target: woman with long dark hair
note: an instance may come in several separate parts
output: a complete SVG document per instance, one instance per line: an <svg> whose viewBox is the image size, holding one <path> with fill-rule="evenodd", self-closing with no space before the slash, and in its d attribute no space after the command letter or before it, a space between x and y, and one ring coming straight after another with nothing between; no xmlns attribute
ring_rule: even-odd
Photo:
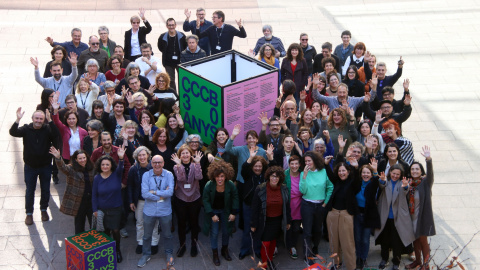
<svg viewBox="0 0 480 270"><path fill-rule="evenodd" d="M60 151L51 146L50 152L55 158L57 166L66 176L66 187L60 208L61 212L67 215L74 216L75 230L75 235L85 231L85 221L87 220L91 227L92 224L92 187L95 173L94 166L88 154L83 150L79 150L75 151L71 158L71 164L66 165L59 152Z"/></svg>
<svg viewBox="0 0 480 270"><path fill-rule="evenodd" d="M302 47L297 43L292 43L289 47L287 51L287 56L283 59L281 67L281 78L282 82L287 79L294 81L296 86L296 91L294 96L298 107L300 99L300 91L304 90L307 83L308 76L309 72L307 63L305 59L304 59Z"/></svg>
<svg viewBox="0 0 480 270"><path fill-rule="evenodd" d="M273 260L273 256L276 246L276 238L282 233L286 244L286 233L290 228L291 222L289 189L284 185L285 177L283 168L278 166L274 166L267 169L265 176L266 182L261 184L256 189L252 201L251 229L254 239L260 239L262 242L261 255L263 266L272 269L276 269Z"/></svg>
<svg viewBox="0 0 480 270"><path fill-rule="evenodd" d="M413 269L420 266L424 269L429 269L428 263L430 258L430 249L427 237L435 235L436 233L433 215L432 204L432 188L434 181L433 165L429 146L423 146L421 155L422 153L426 160L427 169L426 172L422 164L416 161L410 166L409 175L411 181L409 191L407 196L410 215L413 223L413 227L415 235L415 240L413 243L416 260L404 268L408 269Z"/></svg>

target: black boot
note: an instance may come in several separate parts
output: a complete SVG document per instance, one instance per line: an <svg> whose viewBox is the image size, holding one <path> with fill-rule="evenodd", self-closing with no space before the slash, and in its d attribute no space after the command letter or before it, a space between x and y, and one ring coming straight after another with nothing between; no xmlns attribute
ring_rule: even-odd
<svg viewBox="0 0 480 270"><path fill-rule="evenodd" d="M116 251L117 255L117 263L121 263L123 259L123 258L122 254L120 250L118 250Z"/></svg>
<svg viewBox="0 0 480 270"><path fill-rule="evenodd" d="M231 258L229 253L228 246L222 246L221 253L222 256L228 261L232 261L232 258Z"/></svg>
<svg viewBox="0 0 480 270"><path fill-rule="evenodd" d="M218 254L218 249L212 249L213 253L213 261L216 266L219 266L220 264L220 262Z"/></svg>

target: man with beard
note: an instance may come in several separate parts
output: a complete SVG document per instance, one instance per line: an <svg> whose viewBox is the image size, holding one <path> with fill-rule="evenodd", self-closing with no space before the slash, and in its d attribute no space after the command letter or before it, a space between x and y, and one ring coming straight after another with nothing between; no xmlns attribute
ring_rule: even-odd
<svg viewBox="0 0 480 270"><path fill-rule="evenodd" d="M25 225L33 225L33 216L35 191L37 182L37 176L40 180L41 196L40 202L41 216L41 221L49 221L49 216L47 211L50 195L50 177L52 170L51 164L52 160L52 156L48 153L51 146L56 146L55 143L59 134L58 130L52 121L48 118L49 124L44 124L45 118L45 113L39 110L35 111L32 116L32 123L19 127L19 123L24 114L20 107L16 112L17 117L9 132L11 136L16 137L23 138L23 146L24 174L26 187L25 202L26 214Z"/></svg>
<svg viewBox="0 0 480 270"><path fill-rule="evenodd" d="M162 63L166 71L170 77L170 86L172 89L176 89L176 76L175 71L178 64L180 64L180 57L181 53L187 46L184 32L177 31L175 30L176 26L176 21L172 18L168 18L166 24L168 31L160 35L158 39L158 48L162 53Z"/></svg>
<svg viewBox="0 0 480 270"><path fill-rule="evenodd" d="M259 135L259 142L263 147L266 151L268 143L274 145L274 151L280 151L283 149L282 142L285 136L291 134L290 129L287 128L286 125L281 126L279 121L279 117L275 115L269 119L266 113L261 113L259 118L262 123L262 127L261 131ZM269 129L270 133L266 136L267 124ZM281 134L282 127L285 134Z"/></svg>
<svg viewBox="0 0 480 270"><path fill-rule="evenodd" d="M105 70L106 64L108 60L108 55L106 51L105 50L101 50L99 46L100 42L97 36L94 35L89 37L89 48L81 53L78 60L78 66L80 74L86 73L85 72L85 65L88 60L92 58L96 60L98 60L97 61L99 65L99 72L105 73Z"/></svg>
<svg viewBox="0 0 480 270"><path fill-rule="evenodd" d="M204 31L213 24L212 22L205 19L206 13L205 9L201 7L196 10L196 16L198 21L199 19L200 23L200 32ZM187 9L185 9L186 20L184 22L183 26L183 30L186 32L191 31L193 36L196 32L196 25L197 21L193 19L190 23L189 20L191 13L192 12ZM204 37L198 41L198 46L203 50L204 50L207 56L210 55L211 49L210 51L210 46L209 42L208 37Z"/></svg>
<svg viewBox="0 0 480 270"><path fill-rule="evenodd" d="M273 31L272 26L267 24L268 25L264 25L262 29L264 36L258 39L255 47L253 51L256 56L258 54L260 49L264 44L268 43L272 45L275 49L275 57L277 58L286 56L286 52L283 44L280 38L276 37L273 36Z"/></svg>
<svg viewBox="0 0 480 270"><path fill-rule="evenodd" d="M50 70L52 77L47 78L43 78L40 74L39 68L38 67L39 63L37 58L30 57L30 61L35 68L35 81L39 84L44 88L48 88L52 89L56 92L60 93L58 99L60 103L60 107L63 108L66 106L65 99L68 94L71 93L73 86L78 74L77 65L77 55L74 53L70 53L69 60L72 66L72 73L68 76L62 76L63 71L61 62L52 61Z"/></svg>

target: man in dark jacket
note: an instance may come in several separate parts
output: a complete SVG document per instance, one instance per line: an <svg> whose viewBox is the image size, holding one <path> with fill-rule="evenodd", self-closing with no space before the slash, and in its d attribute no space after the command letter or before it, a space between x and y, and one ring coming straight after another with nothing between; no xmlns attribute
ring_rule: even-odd
<svg viewBox="0 0 480 270"><path fill-rule="evenodd" d="M86 62L92 58L98 61L99 67L99 72L105 73L105 70L108 59L108 53L104 50L100 49L100 42L97 36L94 35L89 37L89 48L83 51L79 56L77 65L79 74L82 74L86 72Z"/></svg>
<svg viewBox="0 0 480 270"><path fill-rule="evenodd" d="M170 77L170 87L176 90L175 75L175 70L177 66L180 62L180 54L187 46L184 33L175 30L176 26L176 21L172 18L168 18L166 24L168 31L160 35L158 42L158 48L162 53L162 63Z"/></svg>
<svg viewBox="0 0 480 270"><path fill-rule="evenodd" d="M313 69L313 73L319 73L324 72L324 68L322 64L322 59L329 57L333 57L335 61L336 65L334 67L337 72L341 72L340 60L337 55L332 54L332 45L330 42L326 42L322 44L322 51L314 57Z"/></svg>
<svg viewBox="0 0 480 270"><path fill-rule="evenodd" d="M41 194L40 207L42 221L49 221L49 216L47 212L50 195L50 176L52 172L51 162L53 157L49 154L50 147L55 145L56 140L59 135L58 130L50 118L48 125L44 124L45 118L44 112L39 110L35 111L32 116L32 123L19 127L19 123L25 112L21 112L21 106L16 113L17 117L9 132L11 136L16 137L23 138L23 147L24 173L26 188L25 202L26 214L25 225L33 225L34 198L37 180L37 176L40 180Z"/></svg>
<svg viewBox="0 0 480 270"><path fill-rule="evenodd" d="M195 60L201 58L206 57L206 52L199 46L198 45L199 41L198 36L194 35L191 35L186 38L187 44L188 47L181 53L181 63L183 63Z"/></svg>
<svg viewBox="0 0 480 270"><path fill-rule="evenodd" d="M213 25L213 23L212 22L205 19L206 13L205 9L201 7L196 9L196 14L197 20L201 21L200 22L200 32L204 31L209 27ZM189 23L189 19L191 15L191 11L185 8L185 12L186 18L183 25L183 31L187 32L191 31L194 35L196 31L196 24L197 24L196 20L190 21ZM198 42L199 47L206 52L206 55L210 55L211 53L209 41L208 37L201 38Z"/></svg>
<svg viewBox="0 0 480 270"><path fill-rule="evenodd" d="M218 10L213 13L212 19L214 24L205 30L201 32L201 24L199 19L197 18L196 30L195 34L201 39L205 37L208 37L212 53L214 54L230 50L232 49L234 35L243 38L247 37L246 31L242 25L242 20L236 21L239 28L238 31L234 26L224 23L225 19L225 15L222 11Z"/></svg>

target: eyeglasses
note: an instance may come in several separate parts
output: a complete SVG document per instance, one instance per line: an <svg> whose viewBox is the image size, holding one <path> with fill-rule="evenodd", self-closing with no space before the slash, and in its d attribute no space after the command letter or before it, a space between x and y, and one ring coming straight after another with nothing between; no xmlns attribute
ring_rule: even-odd
<svg viewBox="0 0 480 270"><path fill-rule="evenodd" d="M133 100L136 102L144 102L144 100L142 99L138 99L140 100Z"/></svg>
<svg viewBox="0 0 480 270"><path fill-rule="evenodd" d="M111 64L113 65L120 64L120 62L112 62Z"/></svg>
<svg viewBox="0 0 480 270"><path fill-rule="evenodd" d="M203 13L198 13L195 15L201 16L205 16L207 14Z"/></svg>
<svg viewBox="0 0 480 270"><path fill-rule="evenodd" d="M212 16L212 19L220 18L219 17L215 16Z"/></svg>
<svg viewBox="0 0 480 270"><path fill-rule="evenodd" d="M383 106L379 108L383 110L392 108L392 106Z"/></svg>
<svg viewBox="0 0 480 270"><path fill-rule="evenodd" d="M301 39L301 41L308 41L308 39Z"/></svg>
<svg viewBox="0 0 480 270"><path fill-rule="evenodd" d="M140 24L140 22L139 21L135 21L130 24Z"/></svg>
<svg viewBox="0 0 480 270"><path fill-rule="evenodd" d="M157 82L161 83L165 83L165 81L163 80L157 80Z"/></svg>
<svg viewBox="0 0 480 270"><path fill-rule="evenodd" d="M199 141L191 141L188 143L193 144L199 144Z"/></svg>
<svg viewBox="0 0 480 270"><path fill-rule="evenodd" d="M152 162L154 161L150 162L154 165L159 165L165 163L163 161L161 162Z"/></svg>
<svg viewBox="0 0 480 270"><path fill-rule="evenodd" d="M168 27L175 27L177 25L173 24L169 24L169 25L166 26Z"/></svg>
<svg viewBox="0 0 480 270"><path fill-rule="evenodd" d="M75 104L75 101L69 101L65 103L68 104L66 105Z"/></svg>
<svg viewBox="0 0 480 270"><path fill-rule="evenodd" d="M91 43L92 46L97 46L101 43L97 42L95 43Z"/></svg>

